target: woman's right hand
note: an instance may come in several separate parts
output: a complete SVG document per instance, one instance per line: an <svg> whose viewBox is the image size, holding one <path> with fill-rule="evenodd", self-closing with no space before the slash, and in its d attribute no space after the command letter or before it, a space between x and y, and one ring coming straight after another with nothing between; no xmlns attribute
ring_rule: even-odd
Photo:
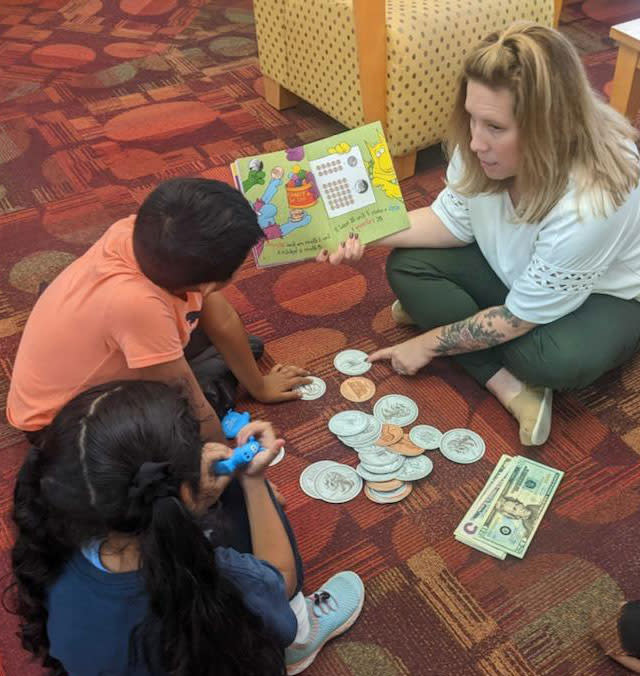
<svg viewBox="0 0 640 676"><path fill-rule="evenodd" d="M343 241L336 251L329 253L326 249L320 252L316 257L316 262L328 262L335 265L345 262L354 262L360 260L364 254L365 246L360 239L358 234L350 233L349 237Z"/></svg>
<svg viewBox="0 0 640 676"><path fill-rule="evenodd" d="M238 445L242 445L248 441L249 437L253 436L265 450L257 453L249 464L240 471L239 476L244 475L250 477L261 476L274 458L277 456L284 444L284 440L276 437L272 425L264 421L252 421L240 430L237 436L237 441Z"/></svg>

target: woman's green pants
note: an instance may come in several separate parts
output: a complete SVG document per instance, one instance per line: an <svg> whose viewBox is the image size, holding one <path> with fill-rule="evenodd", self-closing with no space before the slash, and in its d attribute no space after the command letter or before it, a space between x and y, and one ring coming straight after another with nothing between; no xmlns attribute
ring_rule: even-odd
<svg viewBox="0 0 640 676"><path fill-rule="evenodd" d="M622 299L609 295L592 293L577 310L550 323L538 325L530 332L509 342L485 350L458 355L453 358L482 386L503 366L525 383L549 387L555 390L575 389L587 386L603 374L630 359L638 347L640 339L640 301ZM503 304L509 291L491 268L476 243L464 247L445 249L412 248L392 250L387 262L387 274L390 285L402 306L420 329L427 330L471 317L482 309Z"/></svg>

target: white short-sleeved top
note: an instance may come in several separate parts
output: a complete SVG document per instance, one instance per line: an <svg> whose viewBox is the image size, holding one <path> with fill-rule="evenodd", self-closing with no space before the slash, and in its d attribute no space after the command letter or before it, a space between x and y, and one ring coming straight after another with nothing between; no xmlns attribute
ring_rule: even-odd
<svg viewBox="0 0 640 676"><path fill-rule="evenodd" d="M640 184L629 194L624 204L604 218L595 214L587 196L582 196L578 207L575 190L571 185L565 194L539 224L513 223L515 212L508 191L495 194L484 193L471 197L462 196L450 187L461 175L462 163L459 153L454 153L447 170L447 185L430 206L455 237L465 242L476 242L491 267L509 290L505 303L508 310L518 318L538 324L549 323L577 309L591 293L607 294L625 299L638 299L640 295Z"/></svg>

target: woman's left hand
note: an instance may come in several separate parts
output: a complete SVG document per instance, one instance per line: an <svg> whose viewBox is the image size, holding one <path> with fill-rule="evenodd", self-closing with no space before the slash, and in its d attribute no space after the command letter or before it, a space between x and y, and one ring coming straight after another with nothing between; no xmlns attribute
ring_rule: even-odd
<svg viewBox="0 0 640 676"><path fill-rule="evenodd" d="M411 339L393 346L381 349L373 353L368 356L368 361L373 362L384 359L391 360L391 366L398 374L405 375L413 375L430 362L435 355L425 346L425 336L418 336Z"/></svg>

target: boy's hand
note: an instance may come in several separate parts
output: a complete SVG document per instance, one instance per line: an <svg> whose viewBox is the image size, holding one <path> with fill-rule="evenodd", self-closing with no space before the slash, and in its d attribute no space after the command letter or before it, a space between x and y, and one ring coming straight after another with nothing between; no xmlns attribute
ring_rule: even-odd
<svg viewBox="0 0 640 676"><path fill-rule="evenodd" d="M270 423L262 421L253 421L241 429L237 436L237 444L242 445L252 436L266 449L256 454L250 463L240 470L239 473L251 477L261 476L269 465L271 461L275 458L284 444L284 440L276 438L272 425Z"/></svg>
<svg viewBox="0 0 640 676"><path fill-rule="evenodd" d="M335 252L330 253L325 249L316 256L316 262L329 262L335 265L345 262L345 263L354 262L360 260L364 254L365 246L361 241L358 234L350 233L349 237L343 241Z"/></svg>
<svg viewBox="0 0 640 676"><path fill-rule="evenodd" d="M276 364L267 375L263 376L261 389L257 393L252 393L255 398L264 403L271 403L280 402L297 399L301 398L301 393L293 388L299 385L307 384L313 381L308 377L308 371L292 365L286 365Z"/></svg>

